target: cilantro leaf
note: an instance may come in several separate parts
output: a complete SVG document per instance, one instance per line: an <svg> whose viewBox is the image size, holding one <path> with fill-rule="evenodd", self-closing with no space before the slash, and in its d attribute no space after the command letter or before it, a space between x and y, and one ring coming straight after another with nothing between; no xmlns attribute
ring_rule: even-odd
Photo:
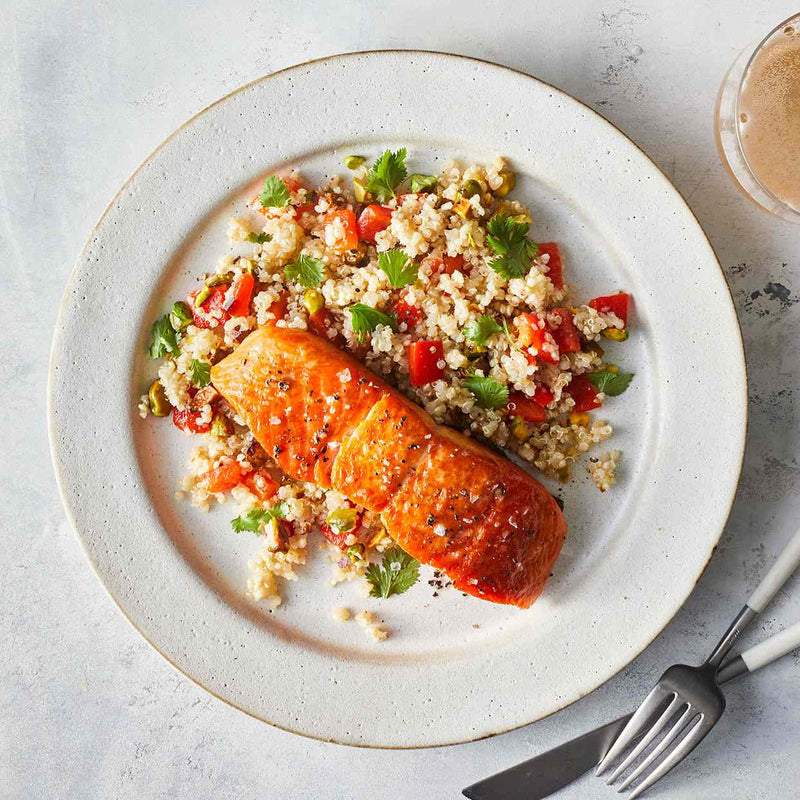
<svg viewBox="0 0 800 800"><path fill-rule="evenodd" d="M628 388L634 375L633 373L625 373L621 371L617 373L607 370L602 370L588 375L589 381L598 388L598 390L609 396L617 396L621 394Z"/></svg>
<svg viewBox="0 0 800 800"><path fill-rule="evenodd" d="M387 598L393 594L399 594L403 593L416 583L419 578L419 571L420 563L397 546L395 546L384 553L381 565L371 564L364 575L371 586L370 597Z"/></svg>
<svg viewBox="0 0 800 800"><path fill-rule="evenodd" d="M524 222L516 222L507 215L500 213L491 218L487 226L487 242L498 255L488 265L505 279L524 277L530 269L532 259L538 255L538 245L526 238L529 228L529 224Z"/></svg>
<svg viewBox="0 0 800 800"><path fill-rule="evenodd" d="M290 264L286 265L284 272L287 279L295 281L305 288L313 288L319 286L326 277L326 271L322 262L312 257L305 254L301 254L296 261Z"/></svg>
<svg viewBox="0 0 800 800"><path fill-rule="evenodd" d="M278 177L274 175L270 175L265 181L259 196L259 201L262 207L266 208L273 207L284 207L289 204L290 194L284 182Z"/></svg>
<svg viewBox="0 0 800 800"><path fill-rule="evenodd" d="M189 365L189 376L192 383L202 388L206 386L210 383L210 371L211 365L206 362L202 362L194 358Z"/></svg>
<svg viewBox="0 0 800 800"><path fill-rule="evenodd" d="M349 307L349 311L353 330L361 341L364 339L379 325L386 325L397 331L397 322L395 317L383 313L374 308L361 303L357 303Z"/></svg>
<svg viewBox="0 0 800 800"><path fill-rule="evenodd" d="M378 266L385 273L389 279L391 286L398 288L414 283L418 276L418 267L401 249L395 248L378 254Z"/></svg>
<svg viewBox="0 0 800 800"><path fill-rule="evenodd" d="M170 321L169 314L166 314L155 322L152 329L152 339L149 351L151 358L156 359L162 358L168 354L173 355L178 355L180 353L177 334Z"/></svg>
<svg viewBox="0 0 800 800"><path fill-rule="evenodd" d="M464 379L462 383L475 397L479 405L484 408L491 409L497 409L506 405L508 401L509 391L507 387L491 377L482 377L473 375Z"/></svg>
<svg viewBox="0 0 800 800"><path fill-rule="evenodd" d="M481 346L485 344L492 335L503 331L503 327L498 324L495 319L487 315L482 315L478 320L474 320L470 322L464 327L462 332L467 339Z"/></svg>
<svg viewBox="0 0 800 800"><path fill-rule="evenodd" d="M406 148L402 148L396 152L385 151L374 164L368 176L367 191L374 195L378 201L385 202L395 197L395 190L407 176L407 170L405 164Z"/></svg>
<svg viewBox="0 0 800 800"><path fill-rule="evenodd" d="M251 232L246 237L248 242L259 244L264 244L269 242L273 239L271 235L263 232L257 233Z"/></svg>
<svg viewBox="0 0 800 800"><path fill-rule="evenodd" d="M432 175L412 174L410 177L411 192L417 193L435 187L437 183L437 177Z"/></svg>
<svg viewBox="0 0 800 800"><path fill-rule="evenodd" d="M279 503L269 508L255 508L250 510L243 516L238 516L231 521L232 528L236 533L248 531L260 534L262 526L273 519L284 519L286 515L286 507L285 503Z"/></svg>

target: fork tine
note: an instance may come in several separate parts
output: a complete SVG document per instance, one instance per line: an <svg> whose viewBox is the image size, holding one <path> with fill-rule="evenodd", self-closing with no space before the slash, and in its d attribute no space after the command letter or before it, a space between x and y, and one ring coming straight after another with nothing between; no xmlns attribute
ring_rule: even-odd
<svg viewBox="0 0 800 800"><path fill-rule="evenodd" d="M676 746L673 750L645 780L630 793L628 800L633 800L640 795L664 776L687 756L701 742L714 726L713 722L709 723L701 716L700 720L691 728L687 734Z"/></svg>
<svg viewBox="0 0 800 800"><path fill-rule="evenodd" d="M646 734L620 765L613 771L605 782L609 785L613 784L617 777L625 771L639 756L660 732L665 727L667 723L680 707L686 705L686 702L676 695L656 722L654 723Z"/></svg>
<svg viewBox="0 0 800 800"><path fill-rule="evenodd" d="M675 739L698 712L689 706L675 723L669 731L653 750L647 756L644 760L620 785L617 790L621 792L647 770Z"/></svg>
<svg viewBox="0 0 800 800"><path fill-rule="evenodd" d="M675 693L657 684L649 693L623 729L596 769L596 775L600 776L607 770L612 762L625 750L641 731L644 726L651 716L666 699Z"/></svg>

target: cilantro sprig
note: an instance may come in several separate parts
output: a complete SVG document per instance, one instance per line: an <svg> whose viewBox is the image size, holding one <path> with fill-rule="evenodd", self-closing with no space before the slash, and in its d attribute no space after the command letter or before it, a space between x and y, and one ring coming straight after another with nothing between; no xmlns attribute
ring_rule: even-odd
<svg viewBox="0 0 800 800"><path fill-rule="evenodd" d="M210 373L211 365L206 362L202 362L194 358L189 365L189 376L192 383L202 388L207 386L210 382Z"/></svg>
<svg viewBox="0 0 800 800"><path fill-rule="evenodd" d="M470 321L463 329L463 333L466 339L473 342L482 347L490 337L495 334L503 331L503 327L497 323L495 319L488 315L483 315L476 320Z"/></svg>
<svg viewBox="0 0 800 800"><path fill-rule="evenodd" d="M473 375L464 379L462 383L475 397L480 406L487 409L497 409L501 408L507 404L509 395L508 387L489 376L485 377Z"/></svg>
<svg viewBox="0 0 800 800"><path fill-rule="evenodd" d="M524 222L517 222L507 215L500 213L491 218L487 226L487 242L498 256L488 264L492 269L503 277L507 279L524 277L530 269L532 259L538 255L538 244L527 239L529 224Z"/></svg>
<svg viewBox="0 0 800 800"><path fill-rule="evenodd" d="M371 564L364 575L371 586L370 596L378 598L387 598L394 594L400 594L406 591L418 581L420 562L415 559L396 545L384 553L381 564Z"/></svg>
<svg viewBox="0 0 800 800"><path fill-rule="evenodd" d="M320 285L326 277L326 272L324 264L320 261L312 257L305 254L300 254L296 261L285 266L284 272L287 279L295 281L305 288L314 288Z"/></svg>
<svg viewBox="0 0 800 800"><path fill-rule="evenodd" d="M263 232L256 233L251 231L247 236L247 241L252 243L259 244L264 244L269 242L273 239L271 235Z"/></svg>
<svg viewBox="0 0 800 800"><path fill-rule="evenodd" d="M178 336L170 321L169 313L155 321L152 330L152 338L149 351L152 359L157 359L162 358L167 355L178 355L180 351L178 343Z"/></svg>
<svg viewBox="0 0 800 800"><path fill-rule="evenodd" d="M408 176L405 160L407 152L404 147L395 152L386 150L373 165L369 173L366 188L380 202L385 202L395 197L395 190Z"/></svg>
<svg viewBox="0 0 800 800"><path fill-rule="evenodd" d="M266 208L275 207L284 207L289 204L290 194L284 182L277 176L271 175L265 179L259 198L259 201L262 207Z"/></svg>
<svg viewBox="0 0 800 800"><path fill-rule="evenodd" d="M601 370L588 375L589 381L598 388L598 390L609 396L617 396L623 393L627 389L631 382L634 374L620 371L616 373L609 370Z"/></svg>
<svg viewBox="0 0 800 800"><path fill-rule="evenodd" d="M398 288L413 284L418 278L418 266L399 248L388 250L378 254L378 266L387 276L392 287Z"/></svg>
<svg viewBox="0 0 800 800"><path fill-rule="evenodd" d="M395 317L383 313L374 308L362 303L356 303L348 308L350 314L352 327L359 340L363 340L379 325L386 325L397 331L397 321Z"/></svg>
<svg viewBox="0 0 800 800"><path fill-rule="evenodd" d="M272 519L284 519L287 511L285 503L279 503L269 508L255 508L248 511L245 515L234 518L231 522L232 528L236 533L247 531L260 534L262 527Z"/></svg>

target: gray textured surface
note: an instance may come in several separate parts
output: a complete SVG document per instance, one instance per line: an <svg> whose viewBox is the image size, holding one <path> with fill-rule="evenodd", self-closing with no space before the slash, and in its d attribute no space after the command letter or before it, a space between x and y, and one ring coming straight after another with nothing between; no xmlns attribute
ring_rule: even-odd
<svg viewBox="0 0 800 800"><path fill-rule="evenodd" d="M711 0L665 4L624 2L520 3L404 3L319 3L14 3L0 3L0 266L5 344L5 383L0 472L3 589L0 605L0 797L455 798L461 786L580 732L630 706L671 658L700 659L798 523L800 426L796 387L800 371L800 229L759 213L733 189L717 159L710 118L716 89L738 49L796 9L787 3L755 0L727 4L724 20ZM381 47L424 47L484 57L533 73L586 101L631 135L673 179L704 224L728 276L742 323L751 379L750 431L742 483L726 534L693 596L660 638L624 672L582 701L540 723L485 742L421 752L365 751L318 743L272 729L219 703L172 670L126 623L95 579L62 513L49 463L44 416L44 393L49 342L63 285L87 233L117 188L149 151L190 115L247 80L290 64L331 53ZM800 794L800 659L797 654L730 688L728 714L702 749L651 796L678 798L792 798ZM748 640L800 619L800 580L785 588ZM601 785L585 779L559 795L567 799L612 797ZM674 253L675 272L680 281L681 253Z"/></svg>

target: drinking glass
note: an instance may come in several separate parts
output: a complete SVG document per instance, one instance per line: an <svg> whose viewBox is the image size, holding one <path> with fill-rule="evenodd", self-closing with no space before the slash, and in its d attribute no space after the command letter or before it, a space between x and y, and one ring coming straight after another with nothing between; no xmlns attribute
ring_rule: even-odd
<svg viewBox="0 0 800 800"><path fill-rule="evenodd" d="M754 46L745 48L730 68L720 88L715 111L715 130L717 145L724 165L736 184L744 194L761 208L776 216L800 224L800 206L795 201L794 206L776 190L774 180L771 189L763 174L759 176L748 158L742 135L749 120L742 106L743 90L755 64L757 68L765 61L756 61L765 54L768 48L793 44L800 50L800 12L780 23ZM800 73L783 75L786 83L777 89L785 92L788 87L800 92ZM776 141L766 143L776 159L781 157L780 145L787 143ZM797 115L796 124L800 127L800 102L795 102L793 111ZM785 153L787 158L798 157L797 151ZM795 198L800 194L800 186L796 186Z"/></svg>

